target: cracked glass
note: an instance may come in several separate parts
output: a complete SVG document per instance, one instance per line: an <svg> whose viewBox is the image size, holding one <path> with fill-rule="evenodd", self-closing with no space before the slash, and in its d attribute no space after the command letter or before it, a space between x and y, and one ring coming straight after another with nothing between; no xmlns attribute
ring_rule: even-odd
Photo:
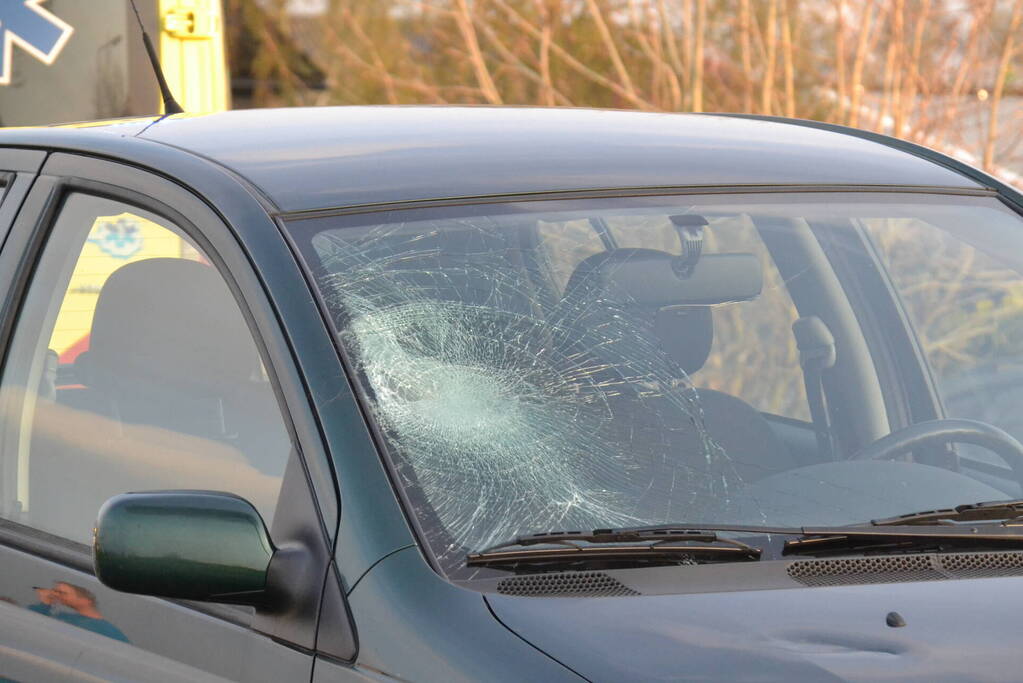
<svg viewBox="0 0 1023 683"><path fill-rule="evenodd" d="M912 216L941 230L958 230L987 210L989 220L1018 229L1018 217L986 199L778 193L773 194L595 199L442 207L301 219L288 223L335 325L344 353L414 520L442 569L455 571L468 553L529 533L674 523L801 524L846 523L911 510L933 500L956 504L978 492L960 481L977 482L952 471L914 487L916 474L847 460L854 452L890 431L893 381L875 370L881 347L861 326L876 304L855 281L888 276L872 254L866 224ZM828 421L814 420L806 388L821 380L803 366L793 326L800 317L817 319L815 344L830 345L834 364L823 369ZM882 326L881 336L913 333ZM878 492L887 485L910 493ZM827 432L827 448L814 435Z"/></svg>

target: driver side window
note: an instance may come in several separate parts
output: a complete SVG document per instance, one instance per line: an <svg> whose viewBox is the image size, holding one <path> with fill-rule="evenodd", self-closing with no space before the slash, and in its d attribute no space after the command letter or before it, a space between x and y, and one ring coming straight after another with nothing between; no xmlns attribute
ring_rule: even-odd
<svg viewBox="0 0 1023 683"><path fill-rule="evenodd" d="M0 388L0 420L2 424L0 494L3 518L82 544L89 544L98 509L109 497L129 491L168 489L203 489L233 492L250 500L270 524L292 444L254 340L226 282L197 246L176 226L149 212L115 201L75 193L67 199L44 248L22 306Z"/></svg>

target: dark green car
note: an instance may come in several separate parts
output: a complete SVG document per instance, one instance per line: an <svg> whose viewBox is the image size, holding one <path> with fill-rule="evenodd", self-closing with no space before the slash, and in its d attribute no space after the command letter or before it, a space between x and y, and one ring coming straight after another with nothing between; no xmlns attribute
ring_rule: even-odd
<svg viewBox="0 0 1023 683"><path fill-rule="evenodd" d="M789 120L571 110L395 107L253 111L0 131L0 349L0 615L0 678L18 681L231 681L1019 680L1023 666L1013 631L1023 607L1023 196L992 178L925 149L860 132Z"/></svg>

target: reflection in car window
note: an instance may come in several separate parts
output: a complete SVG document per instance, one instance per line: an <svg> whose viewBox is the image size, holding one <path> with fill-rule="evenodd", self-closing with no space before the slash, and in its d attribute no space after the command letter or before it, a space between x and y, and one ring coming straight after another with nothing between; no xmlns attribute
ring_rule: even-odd
<svg viewBox="0 0 1023 683"><path fill-rule="evenodd" d="M269 524L291 444L253 339L227 285L194 244L175 227L153 215L116 202L74 194L65 203L42 256L22 309L1 386L3 517L80 543L89 544L98 509L109 497L129 491L190 488L232 491L252 501Z"/></svg>
<svg viewBox="0 0 1023 683"><path fill-rule="evenodd" d="M963 197L776 193L768 195L614 199L426 209L385 214L309 219L291 223L362 385L371 415L385 438L394 469L433 552L448 571L458 572L466 553L525 533L678 523L727 523L751 525L840 524L1006 496L1016 485L1010 472L981 481L946 467L925 451L904 462L858 461L851 456L889 431L888 405L900 395L875 369L889 347L858 327L869 308L887 303L870 299L832 265L834 258L857 270L854 281L879 275L858 232L864 220L914 218L968 226L982 220L1001 226L1003 247L1023 254L1018 217L988 199ZM912 332L898 324L875 332L894 339ZM892 267L925 271L926 260ZM793 328L798 317L804 333L799 349ZM807 387L814 390L819 410L810 410Z"/></svg>
<svg viewBox="0 0 1023 683"><path fill-rule="evenodd" d="M129 640L122 631L108 620L100 611L96 596L85 587L63 581L55 581L50 587L39 586L33 587L37 601L26 608L29 610L124 642Z"/></svg>

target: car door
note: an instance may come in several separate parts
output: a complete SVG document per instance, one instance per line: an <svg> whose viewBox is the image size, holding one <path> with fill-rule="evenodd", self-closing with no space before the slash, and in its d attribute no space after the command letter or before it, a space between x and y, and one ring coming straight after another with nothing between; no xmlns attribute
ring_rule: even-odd
<svg viewBox="0 0 1023 683"><path fill-rule="evenodd" d="M280 334L267 333L264 295L251 285L256 279L224 264L245 264L228 228L198 199L171 182L115 163L53 153L16 218L0 257L0 275L8 295L0 329L4 358L0 376L0 602L0 678L12 680L236 680L255 681L310 680L320 595L327 572L329 542L309 486L302 445L287 408L300 399L284 396L277 379L281 354L267 350ZM246 498L261 512L276 546L290 548L293 561L279 563L269 580L283 587L272 609L200 604L119 593L100 584L93 574L90 542L96 513L106 498L123 492L161 489L223 490Z"/></svg>

